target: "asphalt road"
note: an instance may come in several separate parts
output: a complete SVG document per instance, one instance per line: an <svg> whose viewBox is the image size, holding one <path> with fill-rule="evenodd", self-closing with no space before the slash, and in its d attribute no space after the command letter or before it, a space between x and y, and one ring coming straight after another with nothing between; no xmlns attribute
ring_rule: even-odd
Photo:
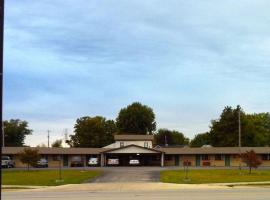
<svg viewBox="0 0 270 200"><path fill-rule="evenodd" d="M168 190L158 191L119 191L115 192L97 191L96 192L90 191L70 191L66 192L56 191L41 191L33 192L35 191L13 192L4 192L2 197L2 199L7 200L47 200L87 200L91 199L92 200L124 200L128 199L131 200L135 199L152 200L163 200L167 199L172 200L269 200L270 194L270 188L246 188L242 188L206 189L200 189L196 188L192 189Z"/></svg>
<svg viewBox="0 0 270 200"><path fill-rule="evenodd" d="M160 172L163 168L155 167L107 167L109 168L104 168L102 169L103 173L103 175L102 175L91 181L91 182L96 183L101 183L122 182L159 182L160 176Z"/></svg>

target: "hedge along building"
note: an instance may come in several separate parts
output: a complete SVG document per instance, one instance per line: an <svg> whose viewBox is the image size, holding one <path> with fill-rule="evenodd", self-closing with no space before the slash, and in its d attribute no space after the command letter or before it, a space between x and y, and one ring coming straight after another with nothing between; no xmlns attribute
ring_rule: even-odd
<svg viewBox="0 0 270 200"><path fill-rule="evenodd" d="M98 158L100 166L110 166L109 159L119 159L119 166L128 166L131 159L137 159L140 161L140 165L145 166L183 166L185 162L190 165L199 167L204 166L222 167L239 166L240 160L239 151L239 147L202 147L198 148L184 147L153 147L153 143L154 137L151 135L115 135L115 143L109 145L102 148L61 148L31 147L34 149L38 149L40 155L48 160L49 167L59 167L59 165L66 167L71 167L73 158L80 158L83 166L87 165L89 158L94 157ZM262 161L262 166L270 166L270 147L241 147L241 152L243 153L250 150L254 150L258 156ZM3 155L11 156L15 162L15 167L25 167L25 165L20 162L18 154L23 151L25 147L3 147ZM246 166L243 162L241 165Z"/></svg>

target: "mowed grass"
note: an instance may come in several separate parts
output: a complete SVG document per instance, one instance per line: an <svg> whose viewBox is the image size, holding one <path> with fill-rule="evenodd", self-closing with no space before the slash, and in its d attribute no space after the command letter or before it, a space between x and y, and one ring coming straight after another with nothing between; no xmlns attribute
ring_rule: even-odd
<svg viewBox="0 0 270 200"><path fill-rule="evenodd" d="M241 174L240 175L239 170L233 169L226 169L222 170L216 169L213 169L209 170L189 170L188 173L188 179L185 180L185 174L184 170L173 170L161 171L160 178L161 182L170 183L187 184L191 184L214 183L225 183L246 182L253 182L270 181L270 170L253 170L251 174L250 175L248 170L241 170Z"/></svg>
<svg viewBox="0 0 270 200"><path fill-rule="evenodd" d="M81 171L79 170L62 170L62 177L63 181L57 181L59 178L59 171L57 170L32 170L28 171L24 170L25 171L2 171L2 184L5 185L22 185L43 186L51 186L67 184L78 184L94 178L100 175L102 171L96 170Z"/></svg>

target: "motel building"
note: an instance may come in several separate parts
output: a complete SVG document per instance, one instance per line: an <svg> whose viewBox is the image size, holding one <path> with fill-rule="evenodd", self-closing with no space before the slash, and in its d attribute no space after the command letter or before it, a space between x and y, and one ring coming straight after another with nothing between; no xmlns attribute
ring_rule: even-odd
<svg viewBox="0 0 270 200"><path fill-rule="evenodd" d="M114 166L135 166L129 162L132 160L137 160L136 166L161 166L159 167L168 166L183 166L187 164L194 167L238 167L240 162L240 157L239 155L240 151L238 147L213 147L209 146L192 148L193 147L178 147L168 146L164 147L158 146L154 146L154 135L114 135L115 142L102 148L57 148L35 147L30 147L34 149L38 149L40 156L48 161L48 167L64 167L81 166L86 167L89 163L89 159L94 158L98 161L97 166L105 167ZM241 152L244 153L249 150L254 150L262 162L261 166L266 166L270 167L270 147L241 147ZM25 167L25 164L21 163L18 154L23 151L25 147L3 147L2 149L3 155L10 156L15 162L15 167ZM246 166L243 162L241 165Z"/></svg>

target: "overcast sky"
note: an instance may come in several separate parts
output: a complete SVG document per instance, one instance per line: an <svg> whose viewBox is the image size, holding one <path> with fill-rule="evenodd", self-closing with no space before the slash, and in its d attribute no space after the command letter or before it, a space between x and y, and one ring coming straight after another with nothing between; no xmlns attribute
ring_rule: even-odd
<svg viewBox="0 0 270 200"><path fill-rule="evenodd" d="M217 119L225 105L235 106L240 104L246 112L270 112L270 0L229 0L223 1L175 0L116 0L6 0L5 21L4 90L4 119L17 118L28 121L30 126L34 131L32 136L27 137L26 143L31 146L46 142L46 130L51 130L52 140L63 137L63 131L66 127L71 135L75 121L78 117L102 115L109 119L115 119L120 109L137 100L153 108L155 113L158 128L178 129L191 139L195 134L208 131L211 119Z"/></svg>

